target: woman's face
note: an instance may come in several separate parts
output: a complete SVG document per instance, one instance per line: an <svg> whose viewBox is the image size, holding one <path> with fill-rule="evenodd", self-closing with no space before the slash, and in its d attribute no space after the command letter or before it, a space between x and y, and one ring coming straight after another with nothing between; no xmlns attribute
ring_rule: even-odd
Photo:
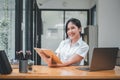
<svg viewBox="0 0 120 80"><path fill-rule="evenodd" d="M69 22L67 28L67 33L68 37L72 40L77 39L80 37L81 28L79 28L74 24L71 22Z"/></svg>

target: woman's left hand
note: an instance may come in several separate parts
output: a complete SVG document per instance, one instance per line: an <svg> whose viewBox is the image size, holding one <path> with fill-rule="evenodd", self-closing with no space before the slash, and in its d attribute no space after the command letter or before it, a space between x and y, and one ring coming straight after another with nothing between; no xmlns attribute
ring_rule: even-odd
<svg viewBox="0 0 120 80"><path fill-rule="evenodd" d="M52 57L49 56L49 57L43 52L42 51L40 55L42 58L48 65L50 68L52 65Z"/></svg>

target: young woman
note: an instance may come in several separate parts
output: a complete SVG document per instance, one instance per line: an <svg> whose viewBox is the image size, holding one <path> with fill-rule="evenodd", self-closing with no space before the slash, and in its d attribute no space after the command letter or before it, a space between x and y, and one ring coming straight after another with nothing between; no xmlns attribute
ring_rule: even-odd
<svg viewBox="0 0 120 80"><path fill-rule="evenodd" d="M78 19L72 18L68 20L66 24L66 34L67 38L61 42L56 51L54 52L56 52L58 57L59 57L62 62L62 64L56 64L52 63L52 59L50 58L48 58L43 54L40 55L43 56L46 61L48 65L48 66L53 67L59 67L73 65L84 65L84 59L89 49L89 47L82 39L81 33L82 29L81 27L81 23Z"/></svg>

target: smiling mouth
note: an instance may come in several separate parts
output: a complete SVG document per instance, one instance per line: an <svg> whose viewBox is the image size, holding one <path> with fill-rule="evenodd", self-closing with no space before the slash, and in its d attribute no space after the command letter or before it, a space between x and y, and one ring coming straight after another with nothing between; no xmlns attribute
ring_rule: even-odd
<svg viewBox="0 0 120 80"><path fill-rule="evenodd" d="M70 34L69 37L73 37L74 35L75 34Z"/></svg>

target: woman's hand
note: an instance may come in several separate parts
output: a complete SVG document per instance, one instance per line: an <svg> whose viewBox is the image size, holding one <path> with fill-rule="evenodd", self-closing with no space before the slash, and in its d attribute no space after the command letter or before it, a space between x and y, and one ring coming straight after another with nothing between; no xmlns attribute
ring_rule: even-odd
<svg viewBox="0 0 120 80"><path fill-rule="evenodd" d="M52 67L52 58L50 57L51 58L47 58L47 63L49 67Z"/></svg>
<svg viewBox="0 0 120 80"><path fill-rule="evenodd" d="M43 60L47 63L49 67L52 67L54 65L52 61L52 55L51 57L47 55L46 55L42 50L39 55L40 55Z"/></svg>
<svg viewBox="0 0 120 80"><path fill-rule="evenodd" d="M43 59L47 62L47 63L49 67L56 67L56 63L53 62L52 57L47 57Z"/></svg>

